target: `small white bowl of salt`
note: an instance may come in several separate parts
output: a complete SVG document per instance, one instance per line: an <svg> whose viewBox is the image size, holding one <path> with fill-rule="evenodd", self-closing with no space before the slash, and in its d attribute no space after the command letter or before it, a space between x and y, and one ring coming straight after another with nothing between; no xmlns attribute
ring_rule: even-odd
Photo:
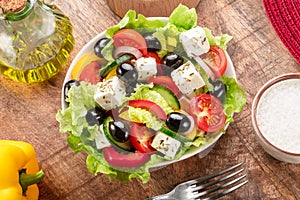
<svg viewBox="0 0 300 200"><path fill-rule="evenodd" d="M259 142L265 151L278 160L290 163L300 163L300 73L291 73L287 74L281 75L272 79L263 85L257 93L252 104L252 124Z"/></svg>

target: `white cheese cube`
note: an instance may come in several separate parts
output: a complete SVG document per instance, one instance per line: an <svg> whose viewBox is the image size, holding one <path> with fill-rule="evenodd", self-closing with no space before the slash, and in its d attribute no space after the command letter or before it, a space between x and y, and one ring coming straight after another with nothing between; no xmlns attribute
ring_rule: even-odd
<svg viewBox="0 0 300 200"><path fill-rule="evenodd" d="M189 57L198 56L208 52L210 48L210 45L207 38L206 39L206 35L204 31L201 27L197 26L197 27L191 29L180 34L179 39L182 44L184 49Z"/></svg>
<svg viewBox="0 0 300 200"><path fill-rule="evenodd" d="M138 81L146 81L148 78L157 74L157 66L155 58L150 57L146 58L144 57L142 57L134 61L132 61L136 68L138 72Z"/></svg>
<svg viewBox="0 0 300 200"><path fill-rule="evenodd" d="M107 147L111 146L110 142L109 142L104 133L103 126L103 124L101 124L99 130L98 134L96 134L95 139L97 149L104 149L102 148Z"/></svg>
<svg viewBox="0 0 300 200"><path fill-rule="evenodd" d="M111 109L121 105L122 101L126 94L126 87L125 85L118 77L114 76L114 77L103 82L98 82L96 91L94 95L94 99L103 109L107 110L111 110Z"/></svg>
<svg viewBox="0 0 300 200"><path fill-rule="evenodd" d="M172 70L171 76L173 80L182 93L188 96L192 94L194 91L195 90L200 88L204 86L205 84L204 80L202 78L198 72L193 64L189 61L188 61L175 70L173 72Z"/></svg>
<svg viewBox="0 0 300 200"><path fill-rule="evenodd" d="M177 152L181 146L181 142L161 132L158 132L155 136L151 144L152 147L158 151L171 158L172 159L174 158Z"/></svg>

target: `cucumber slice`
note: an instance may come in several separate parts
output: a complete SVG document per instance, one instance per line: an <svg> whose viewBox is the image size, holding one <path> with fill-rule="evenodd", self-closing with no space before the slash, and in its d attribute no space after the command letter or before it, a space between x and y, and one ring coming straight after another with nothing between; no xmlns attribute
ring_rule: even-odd
<svg viewBox="0 0 300 200"><path fill-rule="evenodd" d="M153 90L159 93L167 102L172 108L176 110L180 110L180 106L181 107L179 102L177 98L173 93L173 92L166 88L166 87L155 85L157 86L153 86L152 90Z"/></svg>
<svg viewBox="0 0 300 200"><path fill-rule="evenodd" d="M124 150L129 151L133 151L134 149L129 140L123 143L116 141L110 133L109 128L109 122L113 122L114 121L112 117L110 116L109 116L105 118L103 122L103 130L106 137L110 143Z"/></svg>
<svg viewBox="0 0 300 200"><path fill-rule="evenodd" d="M101 78L105 78L112 69L117 66L126 61L127 61L133 57L133 56L129 54L125 54L118 58L108 65L100 69L100 76Z"/></svg>
<svg viewBox="0 0 300 200"><path fill-rule="evenodd" d="M171 130L166 127L162 127L160 131L173 138L181 142L192 142L194 141L181 135Z"/></svg>

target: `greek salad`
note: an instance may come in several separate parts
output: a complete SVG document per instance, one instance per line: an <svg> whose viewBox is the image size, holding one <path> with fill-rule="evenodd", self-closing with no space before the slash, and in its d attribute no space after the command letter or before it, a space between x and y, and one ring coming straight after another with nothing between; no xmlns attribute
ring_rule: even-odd
<svg viewBox="0 0 300 200"><path fill-rule="evenodd" d="M88 170L94 174L101 173L108 174L111 179L115 179L125 182L137 178L146 183L150 178L149 168L161 162L179 159L190 150L199 148L210 143L217 134L224 133L229 122L233 122L233 113L241 112L246 102L245 92L237 83L234 77L227 77L225 72L227 67L226 47L232 37L226 34L214 37L210 29L197 26L197 15L194 8L190 9L183 5L179 5L172 13L169 18L161 19L149 19L142 15L136 16L136 11L130 10L118 24L107 29L104 36L94 43L92 51L79 58L70 72L70 79L65 82L63 89L64 108L57 111L56 118L60 125L60 132L68 134L67 142L75 152L85 151L88 155L86 162Z"/></svg>

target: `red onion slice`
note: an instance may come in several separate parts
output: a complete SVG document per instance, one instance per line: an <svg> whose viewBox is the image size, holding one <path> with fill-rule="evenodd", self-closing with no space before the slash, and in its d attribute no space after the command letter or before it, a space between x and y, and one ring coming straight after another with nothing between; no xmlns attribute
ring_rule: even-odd
<svg viewBox="0 0 300 200"><path fill-rule="evenodd" d="M141 57L142 57L142 53L136 48L129 46L119 46L118 48L117 46L113 53L114 58L117 58L125 54L130 54L132 55L137 59Z"/></svg>

